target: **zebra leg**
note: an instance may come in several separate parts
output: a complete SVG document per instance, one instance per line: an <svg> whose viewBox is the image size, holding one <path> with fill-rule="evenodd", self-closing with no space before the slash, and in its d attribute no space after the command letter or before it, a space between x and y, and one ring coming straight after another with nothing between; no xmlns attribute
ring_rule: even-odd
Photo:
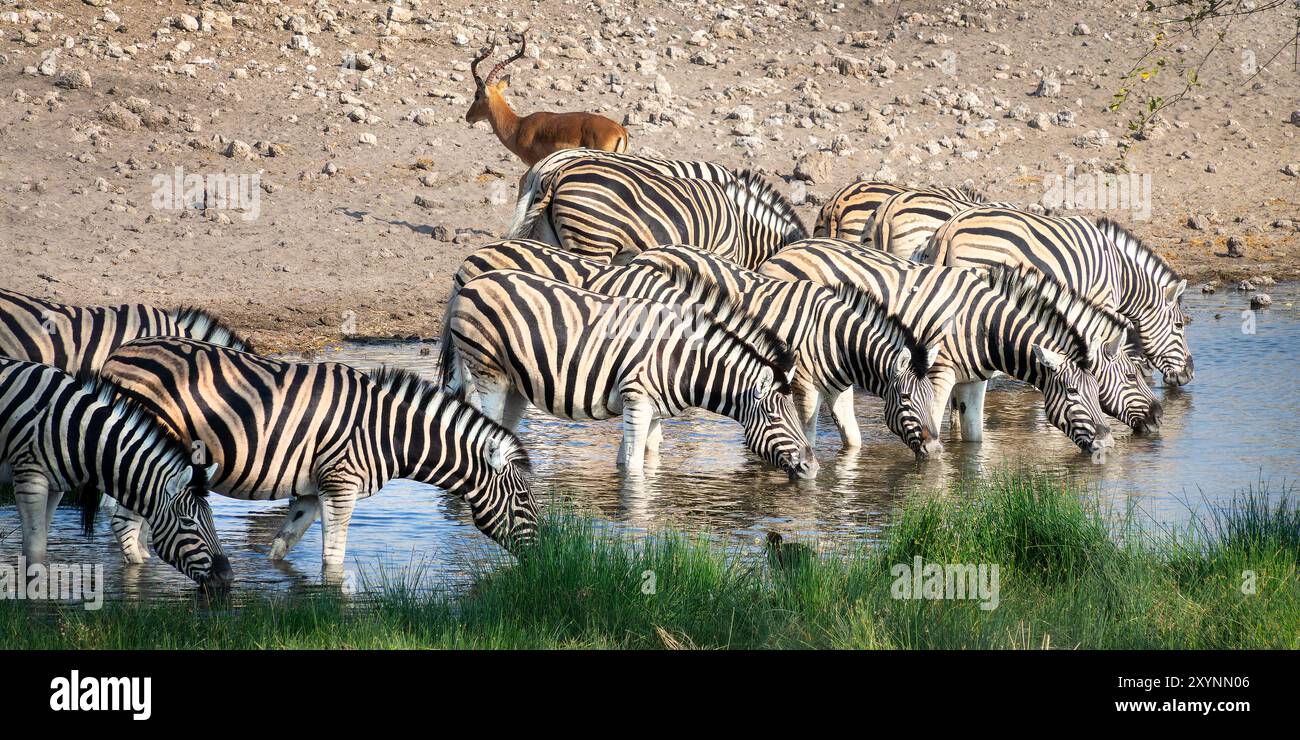
<svg viewBox="0 0 1300 740"><path fill-rule="evenodd" d="M648 437L653 416L653 409L644 396L639 393L623 394L623 441L620 448L619 465L629 472L639 472L643 469Z"/></svg>
<svg viewBox="0 0 1300 740"><path fill-rule="evenodd" d="M321 516L323 533L322 540L322 568L327 578L341 577L346 551L348 529L357 498L357 492L354 487L323 490L320 495Z"/></svg>
<svg viewBox="0 0 1300 740"><path fill-rule="evenodd" d="M821 393L816 389L796 383L792 388L792 399L796 410L799 415L805 436L810 446L814 449L817 430L817 417L821 401Z"/></svg>
<svg viewBox="0 0 1300 740"><path fill-rule="evenodd" d="M115 538L119 544L124 560L127 564L140 564L151 558L146 545L145 532L146 522L142 517L119 504L115 508L110 522Z"/></svg>
<svg viewBox="0 0 1300 740"><path fill-rule="evenodd" d="M963 441L972 442L982 442L984 397L988 381L975 381L977 382L959 383L954 386L952 396L954 409L958 416Z"/></svg>
<svg viewBox="0 0 1300 740"><path fill-rule="evenodd" d="M853 389L852 385L839 394L832 402L831 407L832 416L841 435L843 447L847 449L856 449L861 447L862 440L853 405Z"/></svg>
<svg viewBox="0 0 1300 740"><path fill-rule="evenodd" d="M513 432L516 431L528 404L528 399L512 387L506 391L506 395L503 404L501 425Z"/></svg>
<svg viewBox="0 0 1300 740"><path fill-rule="evenodd" d="M15 487L14 494L20 517L22 536L22 553L28 564L44 562L46 556L48 532L46 506L50 497L49 480L42 474L15 475L14 483Z"/></svg>
<svg viewBox="0 0 1300 740"><path fill-rule="evenodd" d="M663 436L662 424L661 419L656 417L651 419L647 435L645 448L647 461L655 462L659 460L660 456L660 447L662 442Z"/></svg>
<svg viewBox="0 0 1300 740"><path fill-rule="evenodd" d="M47 532L51 526L54 516L58 506L65 493L63 490L53 491L53 490L48 493L46 504L46 510L45 515Z"/></svg>
<svg viewBox="0 0 1300 740"><path fill-rule="evenodd" d="M277 561L282 560L290 549L301 539L315 520L321 516L321 506L319 496L296 496L292 500L285 518L271 545L269 559Z"/></svg>

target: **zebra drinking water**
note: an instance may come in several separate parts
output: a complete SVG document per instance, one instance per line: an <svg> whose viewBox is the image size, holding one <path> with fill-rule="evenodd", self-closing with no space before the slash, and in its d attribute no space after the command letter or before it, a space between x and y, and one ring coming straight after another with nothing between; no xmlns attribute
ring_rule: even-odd
<svg viewBox="0 0 1300 740"><path fill-rule="evenodd" d="M156 552L167 562L202 586L226 586L234 579L230 564L218 541L206 497L208 480L216 468L192 464L190 450L144 411L118 393L113 386L92 373L76 377L45 364L0 358L0 468L13 483L21 521L23 554L30 563L42 562L46 555L48 531L60 499L69 490L78 489L83 497L83 523L89 532L99 491L103 491L150 523Z"/></svg>
<svg viewBox="0 0 1300 740"><path fill-rule="evenodd" d="M323 565L327 573L341 569L346 549L347 531L356 501L374 495L392 478L405 478L437 486L466 499L478 529L509 549L517 549L535 537L536 509L525 475L529 467L527 455L514 434L410 372L388 369L366 373L338 363L293 363L276 361L198 341L172 338L147 338L124 345L111 355L102 372L189 442L201 442L222 471L210 482L214 491L240 499L294 499L290 513L272 545L271 558L281 559L318 516L322 519Z"/></svg>
<svg viewBox="0 0 1300 740"><path fill-rule="evenodd" d="M1191 382L1195 369L1184 331L1188 318L1178 303L1187 284L1152 250L1115 223L1104 219L1096 224L1082 216L1060 217L1042 216L999 207L987 206L966 210L952 218L937 231L922 256L922 261L941 265L986 268L996 265L1029 265L1049 275L1094 302L1124 315L1135 327L1141 352L1164 376L1166 382L1176 386Z"/></svg>
<svg viewBox="0 0 1300 740"><path fill-rule="evenodd" d="M570 419L606 419L622 415L625 429L618 463L632 473L643 469L648 439L661 420L695 406L733 418L744 426L747 446L771 464L798 478L814 478L819 467L797 421L790 399L789 376L795 361L785 343L741 311L733 311L722 321L695 305L676 305L603 295L539 276L508 270L488 272L465 284L448 310L442 365L445 386L512 430L516 427L528 402L555 416Z"/></svg>
<svg viewBox="0 0 1300 740"><path fill-rule="evenodd" d="M510 233L511 238L535 238L579 255L609 262L629 258L640 250L667 243L688 243L713 252L752 269L786 243L807 237L807 231L790 202L757 173L747 170L734 173L724 181L668 174L629 155L604 153L590 156L569 155L552 167L545 159L526 174Z"/></svg>
<svg viewBox="0 0 1300 740"><path fill-rule="evenodd" d="M1117 349L1127 327L1123 319L1094 305L1051 281L1028 272L1002 271L994 285L974 270L945 268L910 262L876 250L866 250L842 240L811 239L783 250L759 270L764 274L785 279L811 280L834 288L847 282L875 295L920 334L952 318L956 327L942 346L929 374L934 386L936 419L952 395L961 423L962 439L975 442L982 438L982 412L985 381L999 373L1033 384L1043 392L1047 418L1087 452L1111 445L1110 430L1099 413L1099 377L1107 380L1108 407L1128 424L1146 427L1158 424L1161 409L1125 355Z"/></svg>

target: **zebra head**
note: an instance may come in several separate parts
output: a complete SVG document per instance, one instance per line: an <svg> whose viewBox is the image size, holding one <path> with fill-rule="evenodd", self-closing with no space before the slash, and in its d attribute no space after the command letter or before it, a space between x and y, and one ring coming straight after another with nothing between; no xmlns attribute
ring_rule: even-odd
<svg viewBox="0 0 1300 740"><path fill-rule="evenodd" d="M1167 383L1178 387L1192 381L1194 373L1192 358L1185 334L1185 326L1191 319L1182 309L1180 301L1187 284L1162 257L1135 235L1110 218L1097 219L1096 226L1119 251L1126 263L1135 266L1139 278L1131 282L1145 286L1140 301L1144 308L1133 317L1143 354L1163 375Z"/></svg>
<svg viewBox="0 0 1300 740"><path fill-rule="evenodd" d="M493 425L482 445L480 452L484 475L480 477L478 484L464 490L463 495L470 507L476 527L506 549L517 554L535 541L538 515L535 502L525 474L531 469L528 456L515 436L504 429ZM492 424L484 417L483 423Z"/></svg>
<svg viewBox="0 0 1300 740"><path fill-rule="evenodd" d="M788 352L789 366L760 365L756 377L747 392L743 387L739 389L736 418L742 423L747 446L774 466L788 473L792 479L815 479L819 470L819 464L805 436L791 397L789 374L793 366L793 357Z"/></svg>
<svg viewBox="0 0 1300 740"><path fill-rule="evenodd" d="M1178 301L1188 285L1185 279L1163 286L1160 291L1160 301L1134 321L1139 337L1143 353L1162 374L1166 382L1174 386L1180 386L1192 381L1194 374L1194 365L1185 334L1185 326L1190 320Z"/></svg>
<svg viewBox="0 0 1300 740"><path fill-rule="evenodd" d="M1122 421L1139 434L1148 434L1159 428L1163 412L1162 404L1154 395L1134 357L1127 349L1124 342L1124 333L1101 345L1092 361L1092 372L1098 383L1100 406L1105 413Z"/></svg>
<svg viewBox="0 0 1300 740"><path fill-rule="evenodd" d="M169 476L163 483L164 498L155 515L149 519L154 548L162 558L204 588L226 588L233 582L233 573L229 559L225 555L218 540L208 500L208 482L216 472L216 464L207 467L187 464Z"/></svg>
<svg viewBox="0 0 1300 740"><path fill-rule="evenodd" d="M1032 348L1033 357L1040 367L1038 386L1044 397L1047 420L1062 431L1084 452L1097 453L1113 445L1114 441L1099 402L1097 380L1092 374L1068 357L1036 343Z"/></svg>
<svg viewBox="0 0 1300 740"><path fill-rule="evenodd" d="M915 345L898 354L893 364L892 373L883 395L884 406L887 426L907 444L919 458L943 451L938 425L932 414L934 396L933 385L927 374L936 359L945 334L941 334L928 345Z"/></svg>

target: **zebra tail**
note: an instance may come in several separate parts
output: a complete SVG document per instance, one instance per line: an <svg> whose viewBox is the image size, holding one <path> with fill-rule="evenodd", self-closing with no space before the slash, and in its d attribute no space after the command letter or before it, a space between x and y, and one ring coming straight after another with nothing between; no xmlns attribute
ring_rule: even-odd
<svg viewBox="0 0 1300 740"><path fill-rule="evenodd" d="M76 494L77 501L80 511L80 521L83 535L90 538L93 534L93 529L100 502L101 497L97 487L90 483L86 483L78 488Z"/></svg>

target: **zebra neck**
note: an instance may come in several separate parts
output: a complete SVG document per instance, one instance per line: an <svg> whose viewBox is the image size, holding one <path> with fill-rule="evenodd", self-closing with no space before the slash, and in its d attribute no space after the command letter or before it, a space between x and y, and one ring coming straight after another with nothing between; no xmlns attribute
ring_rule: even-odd
<svg viewBox="0 0 1300 740"><path fill-rule="evenodd" d="M384 464L394 477L417 481L450 490L462 483L468 476L463 473L472 469L465 455L472 454L475 439L479 443L487 437L471 428L452 430L443 428L439 419L422 409L403 404L396 407L389 416L392 434L379 436L389 438ZM450 449L443 443L449 438L455 447Z"/></svg>
<svg viewBox="0 0 1300 740"><path fill-rule="evenodd" d="M821 344L825 354L820 371L830 380L834 380L836 387L856 385L876 395L882 395L888 373L886 365L888 360L886 349L894 344L884 332L850 310L843 310L836 316L822 315L812 336L824 338Z"/></svg>
<svg viewBox="0 0 1300 740"><path fill-rule="evenodd" d="M1120 314L1131 317L1140 315L1144 310L1160 303L1162 288L1155 278L1121 253L1116 256L1116 268L1119 273L1119 289L1115 295L1116 304L1115 309Z"/></svg>
<svg viewBox="0 0 1300 740"><path fill-rule="evenodd" d="M1042 365L1035 359L1032 349L1036 344L1073 357L1074 338L1060 318L1044 323L1034 311L1010 303L999 297L1000 308L989 307L985 315L992 318L985 321L984 356L974 363L976 372L988 378L996 371L1038 387L1045 375ZM967 325L980 326L979 321Z"/></svg>
<svg viewBox="0 0 1300 740"><path fill-rule="evenodd" d="M74 471L68 483L74 486L84 485L108 496L135 513L147 519L153 517L164 497L162 493L171 477L180 473L186 461L181 457L157 448L157 440L137 429L130 428L123 418L109 413L107 409L98 409L82 427L85 434L95 434L99 438L83 437L90 443L80 445L82 451L81 470Z"/></svg>
<svg viewBox="0 0 1300 740"><path fill-rule="evenodd" d="M698 407L718 414L735 418L738 411L737 394L747 392L757 386L759 372L762 364L733 336L718 337L720 329L714 328L707 335L687 344L683 349L684 354L673 363L663 369L663 375L675 389L674 393L663 401L669 412L676 413L687 407Z"/></svg>

